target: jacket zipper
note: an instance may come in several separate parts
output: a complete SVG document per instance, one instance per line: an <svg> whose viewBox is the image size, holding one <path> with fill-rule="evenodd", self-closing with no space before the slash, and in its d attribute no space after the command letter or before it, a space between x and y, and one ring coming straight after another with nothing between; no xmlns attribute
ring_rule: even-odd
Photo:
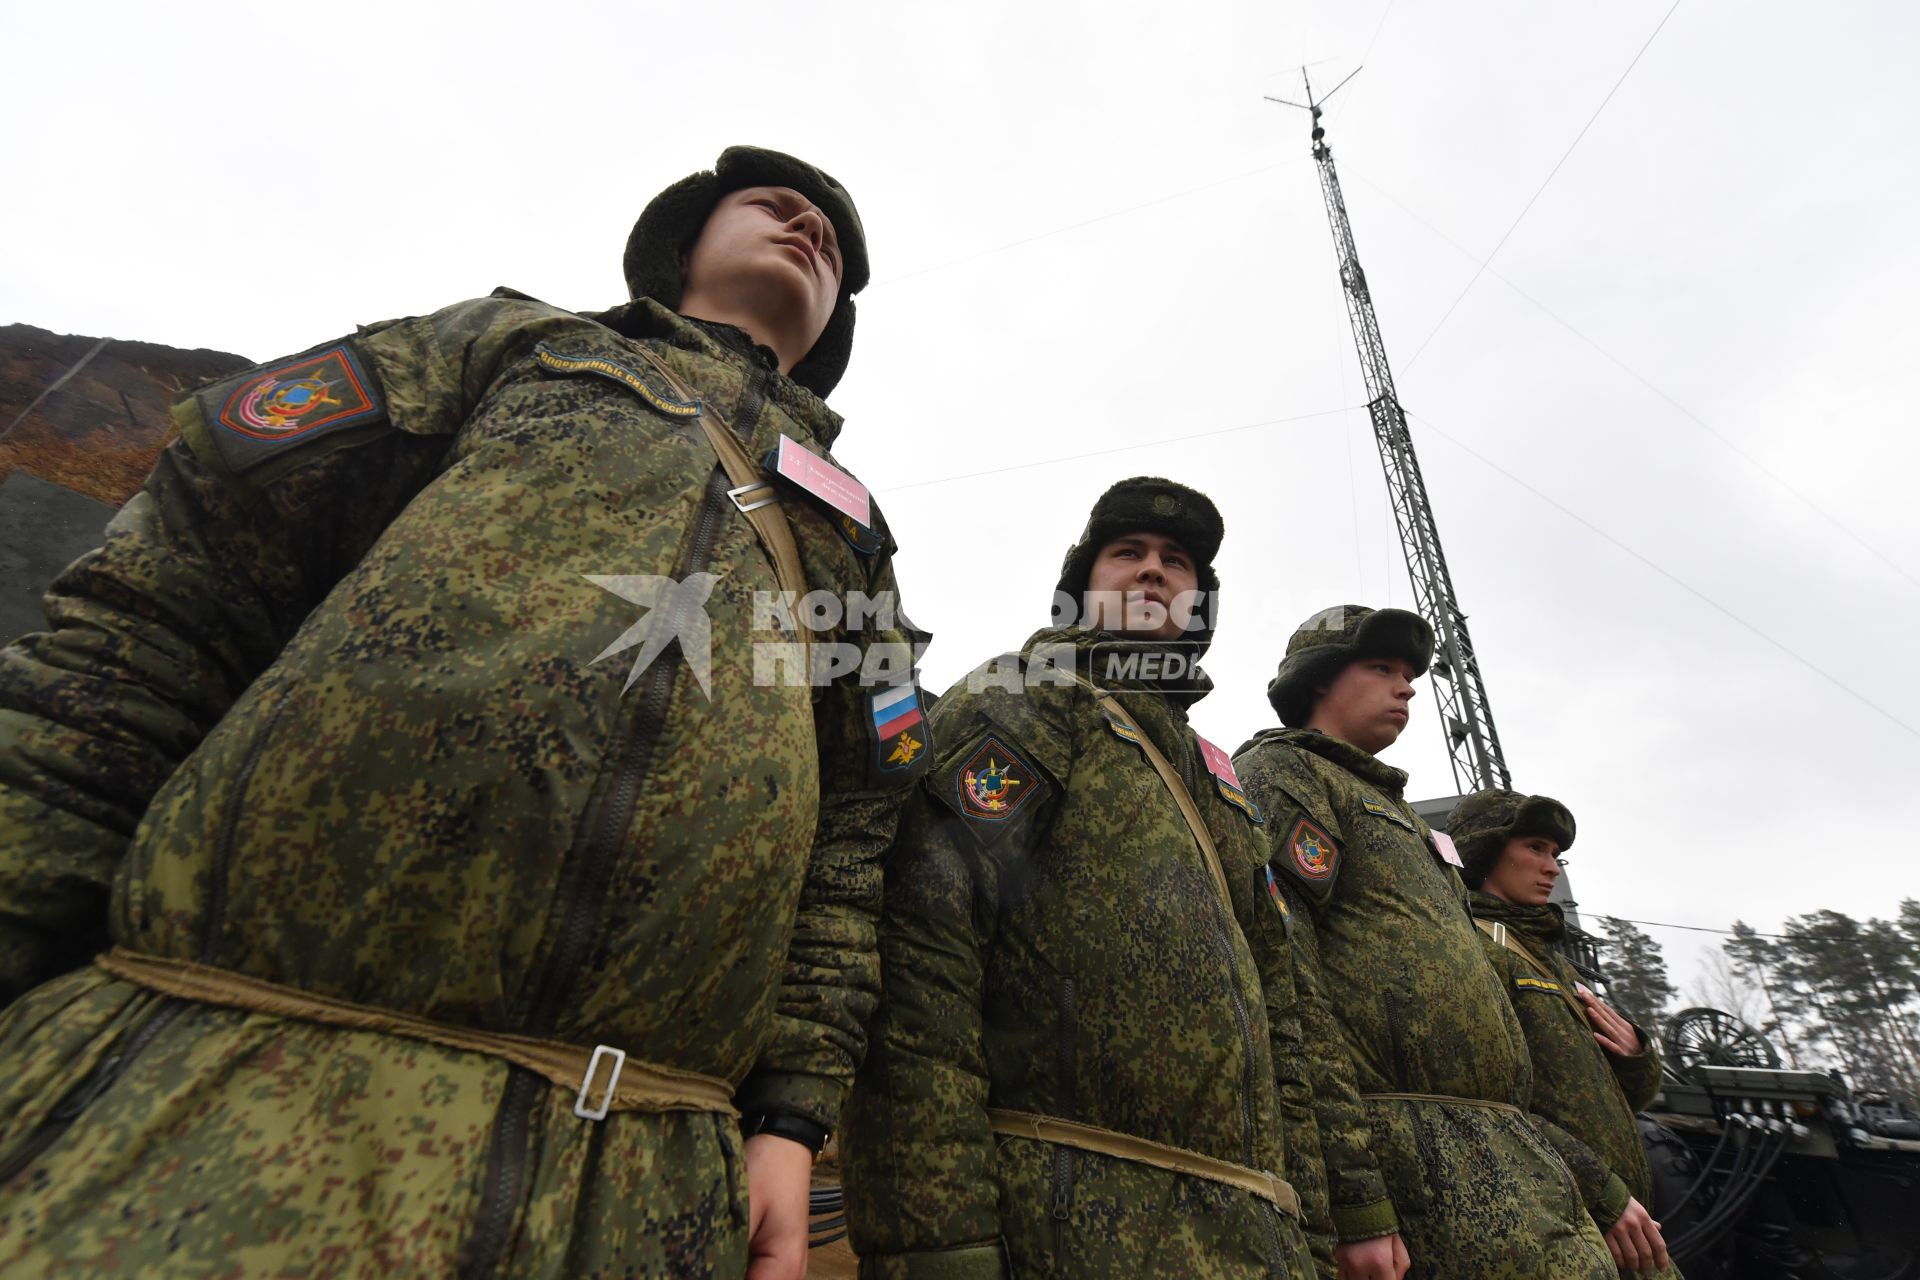
<svg viewBox="0 0 1920 1280"><path fill-rule="evenodd" d="M0 1187L11 1181L49 1149L187 1007L188 1001L164 996L129 1033L121 1050L101 1061L92 1072L74 1085L13 1155L0 1164ZM211 965L216 957L218 938L223 927L233 847L242 804L266 744L288 703L283 692L243 762L224 810L217 859L209 891L208 922L198 959L202 965Z"/></svg>
<svg viewBox="0 0 1920 1280"><path fill-rule="evenodd" d="M1390 990L1384 993L1384 1004L1388 1027L1393 1073L1396 1086L1399 1092L1411 1092L1401 1026L1399 999L1394 991Z"/></svg>
<svg viewBox="0 0 1920 1280"><path fill-rule="evenodd" d="M600 802L584 842L570 854L559 890L561 929L529 1003L522 1006L521 1035L549 1036L601 924L607 887L666 722L684 656L676 639L660 654L646 674L635 712L627 719L615 754L618 761L614 784ZM476 1280L496 1273L503 1259L524 1190L532 1118L542 1095L553 1088L542 1076L514 1066L495 1118L474 1230L466 1244L460 1276ZM714 464L688 548L674 577L679 581L705 569L727 509L729 484L723 465ZM734 431L749 442L764 403L765 369L753 362L735 416ZM671 636L680 634L683 595L675 599L675 612L662 621Z"/></svg>
<svg viewBox="0 0 1920 1280"><path fill-rule="evenodd" d="M1074 982L1070 975L1062 975L1059 981L1058 1011L1060 1030L1056 1046L1056 1072L1059 1078L1057 1102L1062 1119L1076 1119L1076 1058L1077 1012ZM1052 1219L1056 1258L1060 1265L1065 1266L1075 1168L1074 1149L1057 1143L1053 1148Z"/></svg>

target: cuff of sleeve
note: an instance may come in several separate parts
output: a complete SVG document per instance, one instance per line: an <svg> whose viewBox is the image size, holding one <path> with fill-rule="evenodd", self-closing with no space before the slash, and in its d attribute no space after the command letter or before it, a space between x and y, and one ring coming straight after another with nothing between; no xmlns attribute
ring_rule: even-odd
<svg viewBox="0 0 1920 1280"><path fill-rule="evenodd" d="M995 1241L946 1249L861 1256L858 1273L860 1280L1006 1280L1008 1273L1002 1244Z"/></svg>
<svg viewBox="0 0 1920 1280"><path fill-rule="evenodd" d="M1590 1214L1603 1234L1619 1221L1630 1201L1630 1192L1623 1180L1616 1174L1610 1173L1598 1198L1589 1207Z"/></svg>
<svg viewBox="0 0 1920 1280"><path fill-rule="evenodd" d="M743 1115L767 1112L779 1112L807 1119L830 1132L836 1130L850 1082L836 1078L800 1073L756 1071L737 1089L733 1104Z"/></svg>
<svg viewBox="0 0 1920 1280"><path fill-rule="evenodd" d="M1342 1244L1390 1235L1398 1231L1397 1216L1391 1199L1383 1199L1368 1204L1353 1206L1333 1206L1331 1212L1336 1237Z"/></svg>

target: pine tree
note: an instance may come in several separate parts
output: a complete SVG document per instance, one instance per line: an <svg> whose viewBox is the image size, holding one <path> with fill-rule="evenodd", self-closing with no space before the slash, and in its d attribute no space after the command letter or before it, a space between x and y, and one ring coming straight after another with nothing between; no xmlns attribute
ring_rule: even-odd
<svg viewBox="0 0 1920 1280"><path fill-rule="evenodd" d="M1647 1032L1656 1035L1669 1003L1677 993L1669 978L1661 949L1651 937L1626 920L1602 916L1601 920L1609 934L1605 964L1608 977L1608 999L1618 1010Z"/></svg>

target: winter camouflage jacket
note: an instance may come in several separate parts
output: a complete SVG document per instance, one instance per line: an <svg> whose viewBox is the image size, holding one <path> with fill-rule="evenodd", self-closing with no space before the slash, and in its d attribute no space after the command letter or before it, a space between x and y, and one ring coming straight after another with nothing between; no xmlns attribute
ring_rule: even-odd
<svg viewBox="0 0 1920 1280"><path fill-rule="evenodd" d="M881 945L885 983L872 1048L850 1103L842 1146L854 1247L868 1280L972 1280L1014 1276L1302 1277L1314 1268L1295 1222L1247 1192L1078 1149L993 1133L989 1107L1073 1120L1274 1172L1293 1181L1331 1261L1310 1099L1304 1078L1288 914L1269 879L1255 816L1236 786L1212 773L1185 713L1195 696L1144 678L1114 678L1130 656L1159 650L1077 629L1038 632L1022 652L986 663L942 697L932 715L939 756L907 806L887 869ZM1232 900L1230 916L1176 800L1124 726L1109 719L1087 688L1061 676L1075 666L1109 691L1181 774L1219 848Z"/></svg>
<svg viewBox="0 0 1920 1280"><path fill-rule="evenodd" d="M562 1089L493 1057L173 1001L78 966L111 943L447 1023L592 1045L731 1082L738 1103L835 1123L878 991L873 918L901 794L927 763L900 617L819 634L875 661L824 689L755 676L767 644L793 638L763 599L776 577L696 419L717 412L765 456L782 436L824 453L840 420L733 331L691 324L646 299L591 319L505 293L389 324L201 391L175 408L185 438L47 598L51 628L0 653L0 984L15 1001L0 1025L0 1270L255 1274L301 1259L335 1273L604 1274L726 1274L743 1266L745 1209L736 1121L721 1113L618 1113L598 1124L577 1119ZM784 505L812 587L882 597L894 589L887 536L789 492ZM686 404L639 350L652 351L699 399Z"/></svg>
<svg viewBox="0 0 1920 1280"><path fill-rule="evenodd" d="M1482 933L1482 943L1508 991L1526 1041L1533 1068L1532 1110L1552 1121L1576 1141L1560 1148L1599 1227L1609 1229L1625 1209L1629 1195L1650 1206L1653 1176L1634 1116L1660 1092L1660 1058L1649 1037L1641 1031L1642 1052L1627 1058L1608 1053L1595 1040L1591 1024L1571 1000L1579 976L1555 948L1565 929L1558 905L1516 905L1482 892L1473 892L1470 903L1475 918L1506 927L1507 946Z"/></svg>
<svg viewBox="0 0 1920 1280"><path fill-rule="evenodd" d="M1531 1076L1520 1029L1467 912L1465 886L1430 843L1430 832L1403 797L1406 775L1356 747L1309 729L1273 729L1244 745L1234 759L1241 779L1265 815L1272 864L1296 908L1296 960L1310 975L1302 1015L1335 1226L1342 1241L1401 1234L1417 1277L1542 1277L1603 1280L1614 1268L1563 1164L1526 1115Z"/></svg>

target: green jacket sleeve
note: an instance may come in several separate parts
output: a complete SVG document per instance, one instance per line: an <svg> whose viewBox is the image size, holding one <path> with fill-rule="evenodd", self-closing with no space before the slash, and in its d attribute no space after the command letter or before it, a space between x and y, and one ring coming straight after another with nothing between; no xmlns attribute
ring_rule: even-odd
<svg viewBox="0 0 1920 1280"><path fill-rule="evenodd" d="M910 797L898 842L889 856L879 949L886 982L868 1056L850 1104L841 1148L850 1228L864 1278L902 1280L951 1275L957 1280L996 1280L1001 1274L995 1142L986 1113L989 1085L983 1038L985 955L996 891L990 865L975 856L952 815L923 791Z"/></svg>
<svg viewBox="0 0 1920 1280"><path fill-rule="evenodd" d="M782 976L773 1038L735 1099L744 1108L771 1108L801 1115L830 1130L837 1127L844 1102L866 1049L866 1029L879 998L881 973L875 926L882 900L883 855L893 841L903 802L932 759L924 720L882 740L877 737L875 700L897 695L881 704L896 715L905 704L921 709L923 700L912 675L915 653L928 640L896 611L874 618L861 637L864 673L882 673L889 683L869 683L856 671L828 688L815 708L822 799L818 824ZM882 566L870 594L892 600L897 591L891 566Z"/></svg>
<svg viewBox="0 0 1920 1280"><path fill-rule="evenodd" d="M1335 1269L1333 1251L1335 1239L1330 1210L1328 1182L1314 1105L1314 1094L1309 1071L1309 1046L1304 1030L1304 1009L1309 1000L1324 1001L1315 976L1299 963L1297 947L1290 939L1286 948L1261 957L1263 987L1267 992L1271 1050L1284 1133L1286 1176L1300 1198L1302 1226L1322 1280L1333 1280ZM1288 921L1297 921L1300 916L1289 908ZM1297 937L1298 924L1289 927Z"/></svg>
<svg viewBox="0 0 1920 1280"><path fill-rule="evenodd" d="M1641 1053L1625 1056L1608 1053L1608 1060L1630 1106L1637 1112L1646 1108L1660 1092L1662 1085L1661 1059L1651 1036L1641 1027L1634 1025L1642 1046Z"/></svg>
<svg viewBox="0 0 1920 1280"><path fill-rule="evenodd" d="M1312 913L1305 898L1290 880L1282 884L1295 920L1295 964L1300 975L1302 1035L1328 1189L1329 1214L1336 1239L1344 1243L1397 1233L1399 1222L1373 1152L1371 1130L1342 1033L1324 991ZM1298 815L1269 812L1269 829L1288 830Z"/></svg>
<svg viewBox="0 0 1920 1280"><path fill-rule="evenodd" d="M1536 1112L1529 1117L1537 1130L1568 1167L1583 1202L1603 1233L1614 1225L1627 1207L1630 1192L1623 1180L1611 1171L1597 1153L1573 1135Z"/></svg>
<svg viewBox="0 0 1920 1280"><path fill-rule="evenodd" d="M566 314L501 299L482 299L429 316L379 325L304 354L236 375L185 397L172 410L183 438L165 451L144 486L109 524L103 545L60 574L45 599L48 627L0 651L0 1003L84 961L106 945L109 890L135 829L156 791L278 653L309 612L439 469L452 435L534 313ZM250 433L244 416L250 392L304 374L325 379L321 415Z"/></svg>

